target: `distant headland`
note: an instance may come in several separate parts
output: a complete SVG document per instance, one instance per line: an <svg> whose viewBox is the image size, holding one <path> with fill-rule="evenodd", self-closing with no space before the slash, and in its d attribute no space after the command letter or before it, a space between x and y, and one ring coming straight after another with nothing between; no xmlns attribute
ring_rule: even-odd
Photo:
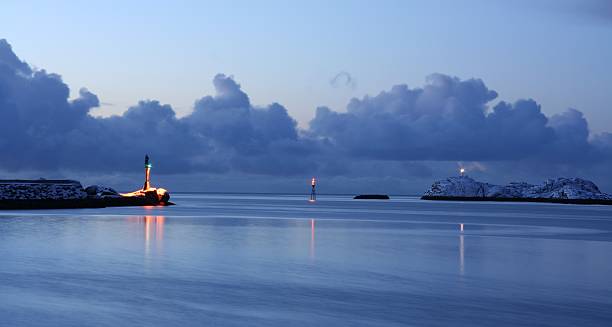
<svg viewBox="0 0 612 327"><path fill-rule="evenodd" d="M612 195L601 192L593 182L578 178L563 178L549 179L538 185L534 185L522 182L505 185L496 185L477 181L467 176L462 175L437 181L424 193L421 199L428 200L480 201L527 202L540 202L574 204L595 204L612 205Z"/></svg>
<svg viewBox="0 0 612 327"><path fill-rule="evenodd" d="M145 181L142 189L128 193L120 193L109 187L94 185L84 188L80 182L75 180L49 180L45 179L33 180L0 180L0 209L56 209L79 208L96 208L126 206L162 206L171 205L169 192L162 188L155 188L151 186L150 179L151 166L148 155L145 158Z"/></svg>

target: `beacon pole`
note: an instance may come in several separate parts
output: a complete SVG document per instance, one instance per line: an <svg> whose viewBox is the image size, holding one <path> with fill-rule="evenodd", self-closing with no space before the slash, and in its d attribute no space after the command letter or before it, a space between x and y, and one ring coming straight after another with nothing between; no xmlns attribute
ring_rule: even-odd
<svg viewBox="0 0 612 327"><path fill-rule="evenodd" d="M308 201L312 202L316 201L316 179L314 176L311 181L311 186L312 188L310 196L310 200Z"/></svg>
<svg viewBox="0 0 612 327"><path fill-rule="evenodd" d="M150 170L152 166L149 161L149 159L148 155L145 155L145 180L143 188L144 191L150 189Z"/></svg>

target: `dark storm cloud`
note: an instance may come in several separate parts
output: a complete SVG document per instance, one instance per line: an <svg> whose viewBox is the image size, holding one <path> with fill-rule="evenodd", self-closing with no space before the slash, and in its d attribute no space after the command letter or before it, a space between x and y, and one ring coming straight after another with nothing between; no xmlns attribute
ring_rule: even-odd
<svg viewBox="0 0 612 327"><path fill-rule="evenodd" d="M214 77L215 94L195 101L193 112L184 117L177 117L172 107L154 100L141 101L120 115L103 118L90 116L91 109L101 105L98 97L86 89L81 89L76 99L69 100L69 88L58 75L32 69L15 55L7 41L0 40L0 169L11 171L48 171L67 170L82 173L91 172L106 173L134 171L145 153L149 153L159 165L156 172L182 174L198 173L219 174L230 173L273 176L334 176L338 182L358 178L388 180L397 177L429 178L454 171L459 160L479 168L474 172L490 173L489 167L532 167L526 170L545 173L562 172L590 173L608 171L603 168L612 161L612 134L591 135L582 113L573 109L547 118L534 100L521 100L511 104L502 101L495 104L497 94L478 79L463 80L441 74L431 75L421 89L398 85L377 95L352 99L343 113L324 107L318 108L308 130L300 130L283 105L254 106L247 95L232 77L220 74ZM350 82L352 78L347 74L343 79Z"/></svg>

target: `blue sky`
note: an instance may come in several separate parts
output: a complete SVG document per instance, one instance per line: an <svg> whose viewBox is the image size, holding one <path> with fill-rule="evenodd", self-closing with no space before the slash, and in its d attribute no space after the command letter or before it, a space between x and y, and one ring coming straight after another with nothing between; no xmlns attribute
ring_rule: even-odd
<svg viewBox="0 0 612 327"><path fill-rule="evenodd" d="M83 178L84 183L107 183L124 190L140 183L140 160L148 152L156 164L155 174L170 190L247 191L301 191L314 174L330 192L419 193L435 179L455 174L459 166L466 167L470 175L492 182L531 181L560 176L590 178L608 190L612 189L612 128L612 91L612 2L604 0L481 1L259 1L171 1L57 1L7 1L0 6L0 177L56 177Z"/></svg>
<svg viewBox="0 0 612 327"><path fill-rule="evenodd" d="M558 113L571 106L584 112L594 131L604 131L612 121L610 112L612 76L612 21L592 14L588 9L597 5L598 1L331 1L126 1L8 1L0 5L0 30L22 59L33 65L61 75L74 94L79 87L87 87L101 98L102 106L95 114L120 113L141 99L155 99L171 104L180 115L191 111L195 99L212 92L211 79L217 72L233 75L247 91L255 104L282 103L303 127L313 117L316 106L325 105L342 111L350 98L376 94L396 84L421 85L427 75L438 72L463 78L480 77L506 101L528 97L536 99L546 113ZM329 81L341 70L350 73L356 82L355 88L331 87Z"/></svg>

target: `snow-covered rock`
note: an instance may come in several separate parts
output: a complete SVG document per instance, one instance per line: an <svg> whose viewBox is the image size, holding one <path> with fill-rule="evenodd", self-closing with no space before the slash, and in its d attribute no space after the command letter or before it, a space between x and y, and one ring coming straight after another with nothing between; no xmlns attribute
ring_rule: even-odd
<svg viewBox="0 0 612 327"><path fill-rule="evenodd" d="M101 186L95 185L91 185L93 186L88 186L85 190L86 192L89 197L98 198L107 198L105 197L114 198L120 198L121 196L117 191L112 188L108 187Z"/></svg>
<svg viewBox="0 0 612 327"><path fill-rule="evenodd" d="M494 185L478 182L466 176L461 176L459 177L450 177L444 180L436 181L424 195L429 196L446 196L469 197L484 197L489 192L489 188L494 187Z"/></svg>
<svg viewBox="0 0 612 327"><path fill-rule="evenodd" d="M0 200L56 200L83 199L88 197L80 182L72 180L42 180L0 180Z"/></svg>
<svg viewBox="0 0 612 327"><path fill-rule="evenodd" d="M539 199L578 199L601 200L612 200L612 195L602 193L596 185L590 181L577 178L564 178L550 179L539 185L534 185L526 183L512 183L502 186L479 182L467 176L460 176L458 177L450 177L444 180L436 181L424 194L425 197L469 197L498 198L514 198L518 199L522 198Z"/></svg>

